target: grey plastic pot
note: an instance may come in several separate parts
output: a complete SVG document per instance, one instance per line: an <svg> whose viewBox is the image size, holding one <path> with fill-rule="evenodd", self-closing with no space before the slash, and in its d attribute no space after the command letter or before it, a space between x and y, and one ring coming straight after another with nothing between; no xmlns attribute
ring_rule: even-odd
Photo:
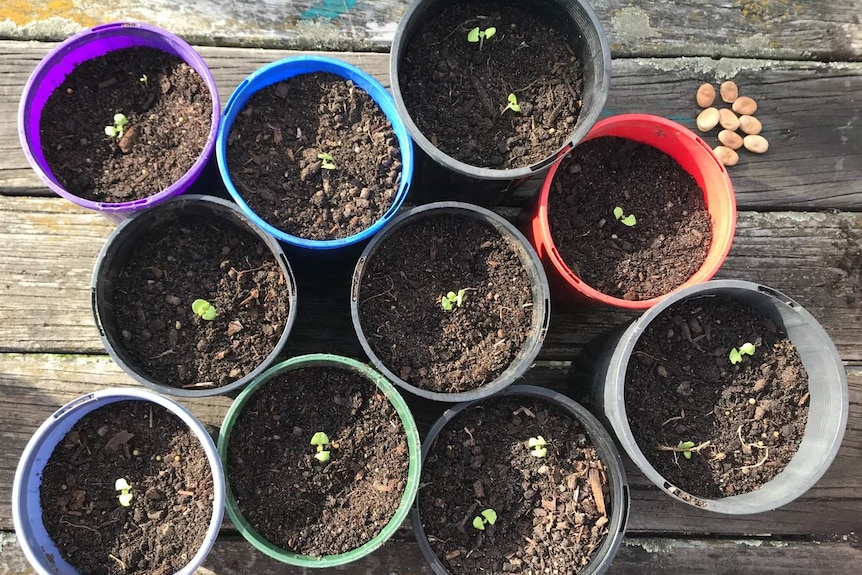
<svg viewBox="0 0 862 575"><path fill-rule="evenodd" d="M609 43L601 23L589 3L583 0L532 0L528 2L505 1L549 18L566 34L574 52L583 64L584 81L582 110L578 119L563 145L545 158L528 166L514 169L495 169L473 166L454 159L441 151L420 130L411 117L404 102L399 81L399 70L403 65L404 55L412 38L421 25L448 6L464 0L413 0L407 8L395 32L391 50L390 67L391 88L398 112L415 143L416 166L409 201L415 203L449 200L463 201L489 206L497 205L519 184L532 176L544 173L555 160L583 139L601 114L610 88L611 70L611 53Z"/></svg>
<svg viewBox="0 0 862 575"><path fill-rule="evenodd" d="M210 196L187 194L170 199L123 221L114 231L103 246L94 269L91 285L91 305L94 319L104 346L114 361L137 382L160 393L183 397L197 397L229 394L239 391L273 364L285 346L297 314L297 294L295 277L282 248L276 240L253 224L236 205L226 200ZM289 314L283 331L272 351L256 368L241 378L225 386L206 389L187 389L171 386L167 382L155 380L144 372L124 341L114 319L112 295L117 276L129 256L130 250L150 233L152 227L162 222L202 215L211 218L214 225L235 225L258 236L271 252L277 261L285 279L285 287L289 292Z"/></svg>
<svg viewBox="0 0 862 575"><path fill-rule="evenodd" d="M583 425L607 472L610 488L611 512L609 517L608 534L598 548L588 564L578 575L598 575L605 572L610 566L623 540L629 512L630 498L628 485L622 460L610 434L592 414L572 399L553 390L529 385L513 385L488 400L500 397L525 397L549 403L565 412ZM460 575L450 571L432 549L422 519L418 495L411 511L413 531L424 557L436 575ZM424 463L441 431L461 412L484 401L480 400L461 403L448 410L435 422L422 442L422 469L425 474ZM420 482L424 482L428 479L423 476Z"/></svg>
<svg viewBox="0 0 862 575"><path fill-rule="evenodd" d="M840 446L847 422L849 404L846 374L834 344L815 318L799 304L777 290L754 283L736 280L717 280L686 288L667 297L622 330L618 330L611 336L596 363L592 394L594 403L609 424L626 453L651 481L675 499L697 507L724 514L749 514L769 511L793 501L814 485L830 466ZM755 309L774 322L788 337L797 350L809 377L810 406L808 421L798 451L783 471L756 491L717 499L696 497L669 483L648 461L636 443L626 415L624 389L629 359L639 339L651 322L671 306L684 299L724 296Z"/></svg>
<svg viewBox="0 0 862 575"><path fill-rule="evenodd" d="M536 252L517 228L499 215L485 208L460 202L437 202L416 207L401 213L387 224L366 246L355 267L352 280L350 305L353 325L362 347L376 369L397 385L415 395L436 401L450 402L472 401L493 395L513 383L529 369L540 350L549 326L550 318L550 292L547 277ZM505 371L492 381L476 389L458 393L447 393L424 390L405 381L380 359L370 345L359 315L360 291L368 260L373 258L378 247L398 229L422 219L445 216L453 214L475 219L486 223L498 231L501 236L509 240L530 280L532 296L532 330L519 352Z"/></svg>

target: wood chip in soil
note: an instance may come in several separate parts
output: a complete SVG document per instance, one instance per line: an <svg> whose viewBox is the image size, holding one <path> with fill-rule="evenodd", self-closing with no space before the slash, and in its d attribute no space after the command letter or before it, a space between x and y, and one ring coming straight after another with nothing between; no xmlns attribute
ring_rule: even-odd
<svg viewBox="0 0 862 575"><path fill-rule="evenodd" d="M460 575L499 574L577 573L582 571L608 533L609 516L615 503L610 497L608 473L581 424L551 404L531 399L506 397L487 400L458 414L438 436L424 463L418 502L423 525L434 552L452 572ZM473 519L486 509L493 509L497 515L496 523L479 532L472 524ZM530 455L529 438L539 436L546 441L547 454L541 458Z"/></svg>
<svg viewBox="0 0 862 575"><path fill-rule="evenodd" d="M352 236L371 226L384 215L394 203L401 180L402 163L398 141L387 117L369 95L350 81L328 73L302 74L267 87L253 94L234 122L229 136L227 157L231 178L240 193L256 214L276 228L293 236L311 240L328 240Z"/></svg>
<svg viewBox="0 0 862 575"><path fill-rule="evenodd" d="M255 391L239 416L230 435L226 473L240 511L259 534L280 548L309 556L329 556L353 550L378 535L395 513L405 489L409 462L406 435L393 406L373 384L357 375L341 369L317 366L288 371L274 378ZM317 431L328 435L330 458L325 464L315 459L316 448L309 443Z"/></svg>
<svg viewBox="0 0 862 575"><path fill-rule="evenodd" d="M399 83L406 108L422 134L444 153L469 165L499 169L526 167L550 156L564 144L574 129L582 106L583 74L581 66L560 27L560 21L550 22L522 6L510 6L489 2L459 2L445 9L416 30L405 51L399 70ZM468 31L477 26L483 30L494 26L496 34L480 44L467 42ZM506 109L509 94L514 94L520 107L518 112Z"/></svg>
<svg viewBox="0 0 862 575"><path fill-rule="evenodd" d="M40 134L43 153L52 173L65 188L77 196L93 201L110 203L127 202L152 196L178 181L192 166L202 153L212 128L213 103L211 95L202 77L178 57L153 48L137 47L117 50L79 64L50 96L40 117ZM105 126L114 126L114 115L123 113L129 121L121 138L110 138L105 133Z"/></svg>
<svg viewBox="0 0 862 575"><path fill-rule="evenodd" d="M195 216L182 221L170 220L155 226L131 250L109 294L117 328L115 337L135 361L135 366L154 380L165 385L190 389L207 389L227 385L249 374L273 351L285 328L289 313L290 292L279 264L260 237L225 221ZM195 299L204 299L217 309L216 317L211 321L204 320L191 310Z"/></svg>
<svg viewBox="0 0 862 575"><path fill-rule="evenodd" d="M648 145L616 137L601 137L578 145L558 168L549 194L548 217L552 238L565 264L588 285L605 294L631 301L646 300L669 293L681 285L703 265L711 243L712 223L704 204L703 193L693 178L672 157ZM615 217L614 210L622 207L624 217L635 215L635 224L629 227Z"/></svg>
<svg viewBox="0 0 862 575"><path fill-rule="evenodd" d="M795 348L773 322L755 310L724 297L703 297L674 305L652 322L640 337L628 365L625 387L626 412L638 446L653 466L672 484L695 497L717 498L750 492L758 489L784 469L799 447L808 419L808 376ZM741 363L731 364L729 357L730 351L747 343L755 345L754 355L742 355ZM692 442L695 446L706 445L688 459L680 452L661 449L679 447L680 442Z"/></svg>
<svg viewBox="0 0 862 575"><path fill-rule="evenodd" d="M491 382L509 367L533 331L533 303L530 279L513 245L491 226L472 217L452 215L438 215L423 218L400 228L379 245L368 261L358 293L360 323L372 349L381 361L404 381L425 390L446 393L469 391ZM465 289L461 304L446 312L440 305L443 295Z"/></svg>
<svg viewBox="0 0 862 575"><path fill-rule="evenodd" d="M157 404L137 400L115 402L85 415L56 447L45 467L39 492L45 527L63 557L83 575L171 575L184 567L199 550L212 517L214 492L212 474L202 444L180 419ZM122 477L131 487L132 500L127 508L120 505L114 483Z"/></svg>

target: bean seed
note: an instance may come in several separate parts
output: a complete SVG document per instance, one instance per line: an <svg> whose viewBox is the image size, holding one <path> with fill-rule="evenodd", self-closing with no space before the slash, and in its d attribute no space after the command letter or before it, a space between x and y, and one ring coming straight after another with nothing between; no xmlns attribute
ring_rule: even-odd
<svg viewBox="0 0 862 575"><path fill-rule="evenodd" d="M768 141L763 137L759 135L748 135L743 139L743 143L746 149L754 153L762 154L768 150Z"/></svg>
<svg viewBox="0 0 862 575"><path fill-rule="evenodd" d="M715 99L715 89L710 83L704 83L697 89L696 98L697 104L702 108L706 108L711 107Z"/></svg>
<svg viewBox="0 0 862 575"><path fill-rule="evenodd" d="M696 124L699 130L703 132L707 132L713 129L718 124L720 115L718 110L713 107L705 108L697 117Z"/></svg>
<svg viewBox="0 0 862 575"><path fill-rule="evenodd" d="M737 152L728 147L720 145L714 148L713 151L715 155L724 166L733 166L737 164L739 158Z"/></svg>
<svg viewBox="0 0 862 575"><path fill-rule="evenodd" d="M743 138L735 132L729 129L726 129L719 132L718 139L722 145L733 150L737 150L743 146Z"/></svg>
<svg viewBox="0 0 862 575"><path fill-rule="evenodd" d="M732 110L738 114L743 115L753 115L757 110L757 104L755 100L746 96L742 96L735 100L732 105Z"/></svg>
<svg viewBox="0 0 862 575"><path fill-rule="evenodd" d="M749 115L742 115L739 117L741 130L747 134L752 135L756 135L760 133L762 129L762 123L756 118Z"/></svg>
<svg viewBox="0 0 862 575"><path fill-rule="evenodd" d="M725 108L720 110L719 115L720 117L719 122L722 127L728 130L735 131L740 127L740 123L738 117L730 110Z"/></svg>
<svg viewBox="0 0 862 575"><path fill-rule="evenodd" d="M727 103L733 103L738 97L738 86L732 81L724 81L720 86L719 92L722 100Z"/></svg>

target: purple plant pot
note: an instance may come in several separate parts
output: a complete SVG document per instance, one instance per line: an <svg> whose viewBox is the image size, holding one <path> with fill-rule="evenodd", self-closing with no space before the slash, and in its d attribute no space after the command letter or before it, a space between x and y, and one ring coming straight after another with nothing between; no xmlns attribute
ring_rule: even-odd
<svg viewBox="0 0 862 575"><path fill-rule="evenodd" d="M182 39L158 27L140 23L112 23L95 27L72 36L54 49L39 63L25 86L19 106L18 129L23 150L30 164L40 178L52 191L82 207L98 211L110 219L118 221L136 211L144 209L183 192L193 183L203 170L213 151L220 119L220 102L215 81L201 56ZM96 202L79 197L66 190L53 174L43 155L40 134L40 121L43 109L48 99L74 68L82 62L96 58L113 51L132 47L151 47L179 57L200 74L209 89L213 104L210 133L202 152L190 169L177 181L165 189L146 198L133 201L116 203Z"/></svg>

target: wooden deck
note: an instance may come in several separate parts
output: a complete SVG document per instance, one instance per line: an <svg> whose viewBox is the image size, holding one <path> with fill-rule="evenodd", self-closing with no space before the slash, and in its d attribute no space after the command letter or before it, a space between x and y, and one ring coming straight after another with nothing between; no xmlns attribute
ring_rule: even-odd
<svg viewBox="0 0 862 575"><path fill-rule="evenodd" d="M862 572L862 217L862 8L857 0L791 3L784 0L672 4L642 0L631 3L606 0L594 3L614 45L613 82L605 113L646 112L663 115L694 128L694 92L701 82L735 78L743 93L757 98L770 151L761 157L745 154L731 172L740 210L737 237L719 278L740 278L771 285L798 300L822 323L836 344L848 371L851 403L847 432L835 462L818 484L797 501L772 512L749 517L729 517L712 514L672 501L629 465L632 505L627 537L610 574L828 573L852 575ZM17 105L26 77L54 44L10 39L0 42L0 387L0 575L33 574L15 541L10 508L12 478L21 452L36 427L60 405L89 390L133 384L104 353L90 314L89 283L95 256L114 225L53 196L42 186L20 152L16 128ZM377 2L269 0L267 15L250 16L226 38L218 35L224 24L198 15L246 3L208 0L192 3L187 18L180 20L176 1L123 2L135 17L161 24L200 43L279 46L303 46L284 15L290 13L296 27L307 10L332 10L332 19L322 12L308 22L340 31L342 44L330 44L318 34L315 46L386 49L406 0ZM299 314L286 355L327 351L364 358L349 319L348 294L352 255L328 255L324 272L306 259L295 261L299 284ZM566 389L569 363L592 337L634 316L621 311L555 309L545 347L523 382ZM88 24L77 2L13 0L0 11L0 38L57 38ZM227 525L200 575L305 573L266 559ZM407 524L390 543L360 563L320 573L430 575ZM280 49L200 47L213 72L224 101L242 78L261 65L290 54ZM363 67L388 86L387 54L343 52L335 55ZM207 424L219 425L230 402L226 397L184 402ZM85 14L99 22L120 17L119 1L94 0ZM410 399L423 431L441 411L441 406ZM38 23L50 17L70 20L58 33ZM524 198L516 198L500 212L515 218ZM164 6L160 18L149 18L141 6Z"/></svg>

